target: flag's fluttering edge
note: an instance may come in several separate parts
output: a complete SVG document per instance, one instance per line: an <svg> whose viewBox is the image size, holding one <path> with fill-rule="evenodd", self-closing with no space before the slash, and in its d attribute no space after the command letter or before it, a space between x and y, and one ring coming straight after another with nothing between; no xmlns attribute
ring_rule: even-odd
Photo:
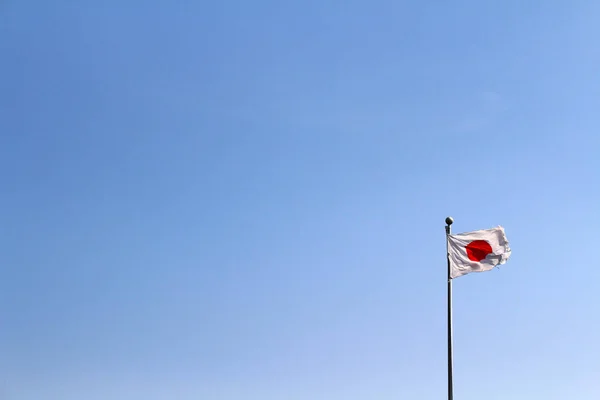
<svg viewBox="0 0 600 400"><path fill-rule="evenodd" d="M512 254L503 228L499 226L495 228L464 233L460 234L448 235L448 248L450 264L450 278L456 278L472 272L481 272L488 271L499 265L504 264Z"/></svg>

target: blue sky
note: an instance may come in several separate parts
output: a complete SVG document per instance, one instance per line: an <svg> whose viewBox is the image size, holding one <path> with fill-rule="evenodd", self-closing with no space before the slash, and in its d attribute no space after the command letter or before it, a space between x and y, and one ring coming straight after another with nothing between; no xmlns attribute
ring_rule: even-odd
<svg viewBox="0 0 600 400"><path fill-rule="evenodd" d="M0 65L0 271L0 397L9 400L143 399L276 400L440 399L446 396L445 268L444 217L453 215L455 232L504 225L513 250L512 260L500 269L455 280L455 397L460 400L600 398L598 283L600 278L597 259L600 193L599 3L595 1L322 1L182 2L136 1L4 1L0 9L2 61Z"/></svg>

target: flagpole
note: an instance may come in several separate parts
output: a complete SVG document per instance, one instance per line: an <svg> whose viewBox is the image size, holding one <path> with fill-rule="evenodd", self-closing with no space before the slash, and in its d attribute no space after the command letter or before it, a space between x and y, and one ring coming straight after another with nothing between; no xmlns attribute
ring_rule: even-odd
<svg viewBox="0 0 600 400"><path fill-rule="evenodd" d="M445 219L446 225L446 236L447 258L447 329L448 351L447 357L448 365L448 400L453 400L453 352L452 317L452 284L448 246L448 236L451 232L451 226L454 221L452 217L448 217Z"/></svg>

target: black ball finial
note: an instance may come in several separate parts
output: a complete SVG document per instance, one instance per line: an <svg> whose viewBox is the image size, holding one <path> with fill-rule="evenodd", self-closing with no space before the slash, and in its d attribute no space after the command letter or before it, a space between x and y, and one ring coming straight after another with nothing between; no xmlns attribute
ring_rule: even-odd
<svg viewBox="0 0 600 400"><path fill-rule="evenodd" d="M452 217L447 217L445 220L445 221L448 226L452 225L454 221Z"/></svg>

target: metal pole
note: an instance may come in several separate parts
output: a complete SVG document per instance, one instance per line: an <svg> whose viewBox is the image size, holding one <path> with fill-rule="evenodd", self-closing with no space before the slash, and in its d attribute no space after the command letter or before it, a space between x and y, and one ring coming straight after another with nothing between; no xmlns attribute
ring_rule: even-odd
<svg viewBox="0 0 600 400"><path fill-rule="evenodd" d="M448 358L448 400L453 400L453 343L452 320L452 284L449 253L448 248L448 236L451 232L451 226L454 221L452 217L447 217L445 221L446 223L446 236L447 258L447 322Z"/></svg>

